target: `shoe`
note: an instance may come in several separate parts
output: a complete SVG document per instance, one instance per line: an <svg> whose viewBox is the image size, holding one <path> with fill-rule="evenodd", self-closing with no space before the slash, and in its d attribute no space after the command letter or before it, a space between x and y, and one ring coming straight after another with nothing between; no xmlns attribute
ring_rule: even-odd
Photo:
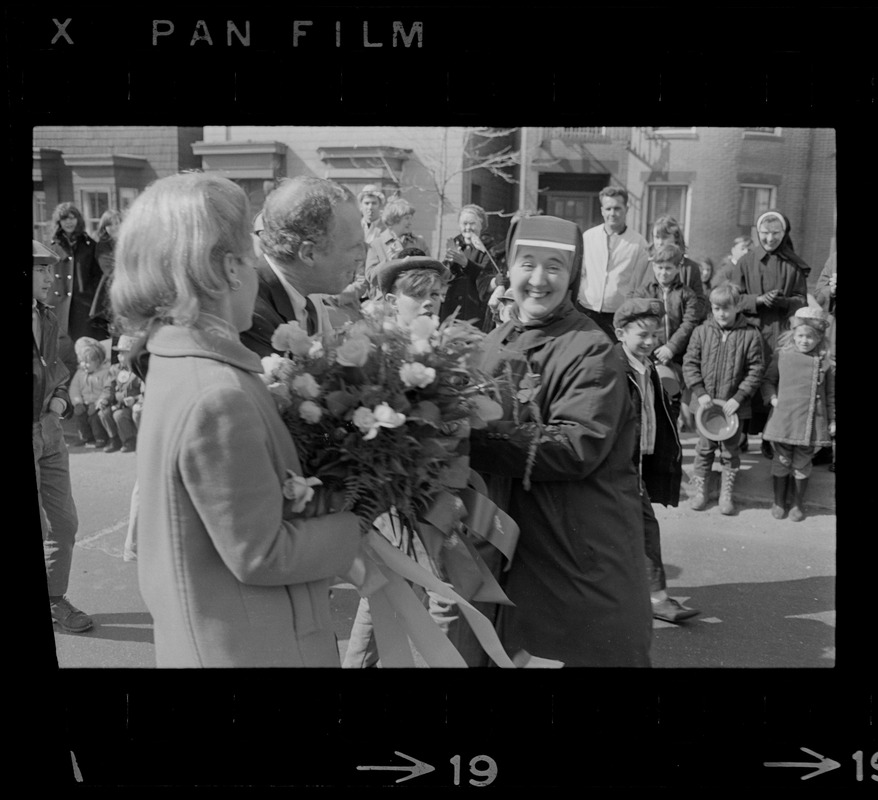
<svg viewBox="0 0 878 800"><path fill-rule="evenodd" d="M117 440L113 439L104 448L104 452L110 453L119 451L122 447L121 443Z"/></svg>
<svg viewBox="0 0 878 800"><path fill-rule="evenodd" d="M95 445L94 440L82 439L77 443L81 446L86 447L94 447Z"/></svg>
<svg viewBox="0 0 878 800"><path fill-rule="evenodd" d="M97 441L93 440L85 443L84 447L91 449L96 449L105 447L107 443L106 441Z"/></svg>
<svg viewBox="0 0 878 800"><path fill-rule="evenodd" d="M698 475L692 475L689 482L691 493L690 506L693 510L700 511L705 509L707 505L707 490L705 478Z"/></svg>
<svg viewBox="0 0 878 800"><path fill-rule="evenodd" d="M675 623L685 620L698 615L701 611L684 606L674 598L668 597L658 603L652 603L652 614L655 619Z"/></svg>
<svg viewBox="0 0 878 800"><path fill-rule="evenodd" d="M126 442L121 446L120 451L125 453L130 452L136 452L136 442Z"/></svg>
<svg viewBox="0 0 878 800"><path fill-rule="evenodd" d="M722 473L722 482L719 503L719 509L722 515L734 515L738 512L734 503L733 494L735 479L738 473L738 469L733 469L725 466Z"/></svg>
<svg viewBox="0 0 878 800"><path fill-rule="evenodd" d="M90 630L93 626L93 622L91 618L83 612L74 607L66 597L63 597L58 600L50 603L50 606L53 623L59 626L63 630L72 633L81 633Z"/></svg>
<svg viewBox="0 0 878 800"><path fill-rule="evenodd" d="M773 459L773 449L770 443L763 439L761 447L761 452L764 457L770 460Z"/></svg>

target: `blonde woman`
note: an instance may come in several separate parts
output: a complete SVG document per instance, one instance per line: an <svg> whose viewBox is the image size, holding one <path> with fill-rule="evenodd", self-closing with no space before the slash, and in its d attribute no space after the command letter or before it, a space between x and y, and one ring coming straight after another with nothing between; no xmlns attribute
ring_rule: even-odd
<svg viewBox="0 0 878 800"><path fill-rule="evenodd" d="M359 547L359 525L352 513L292 514L292 476L302 473L296 449L261 379L261 359L241 344L238 334L250 327L257 287L248 203L244 192L227 178L188 172L158 180L135 200L120 230L111 298L114 311L127 330L142 332L149 358L148 387L140 423L137 478L139 498L137 561L141 594L154 620L157 667L248 667L339 666L329 610L330 579L347 571Z"/></svg>

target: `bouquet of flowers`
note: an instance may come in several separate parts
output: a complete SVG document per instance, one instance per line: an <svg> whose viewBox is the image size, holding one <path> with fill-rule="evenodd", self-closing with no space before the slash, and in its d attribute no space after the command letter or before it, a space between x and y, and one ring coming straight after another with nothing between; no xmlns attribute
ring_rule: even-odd
<svg viewBox="0 0 878 800"><path fill-rule="evenodd" d="M289 496L298 499L300 510L310 498L315 486L322 484L324 491L344 493L344 508L358 514L366 531L379 516L393 509L404 526L411 530L441 492L465 488L470 471L467 457L469 432L502 415L496 384L475 367L483 335L475 326L451 317L440 324L435 317L419 317L407 328L400 327L381 302L371 301L363 305L363 319L321 336L310 336L296 323L281 324L273 335L272 346L285 354L263 358L264 378L295 441L306 476L291 475Z"/></svg>

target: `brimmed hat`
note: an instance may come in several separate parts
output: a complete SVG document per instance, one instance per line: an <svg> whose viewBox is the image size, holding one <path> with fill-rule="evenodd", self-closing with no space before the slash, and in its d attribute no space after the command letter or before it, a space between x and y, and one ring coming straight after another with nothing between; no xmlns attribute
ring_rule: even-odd
<svg viewBox="0 0 878 800"><path fill-rule="evenodd" d="M372 280L378 287L382 295L392 291L395 282L401 273L413 270L432 270L441 276L447 276L449 272L448 268L442 263L432 258L425 256L410 256L405 258L389 260L375 266Z"/></svg>
<svg viewBox="0 0 878 800"><path fill-rule="evenodd" d="M656 364L655 369L665 391L671 398L680 393L680 385L677 374L673 368L664 364Z"/></svg>
<svg viewBox="0 0 878 800"><path fill-rule="evenodd" d="M737 414L727 415L723 409L725 401L714 399L709 406L698 405L695 416L695 425L700 434L712 441L721 442L731 438L735 435L739 427L739 419Z"/></svg>
<svg viewBox="0 0 878 800"><path fill-rule="evenodd" d="M58 255L41 243L35 240L32 240L33 248L33 264L47 265L56 263L59 259Z"/></svg>
<svg viewBox="0 0 878 800"><path fill-rule="evenodd" d="M794 328L800 325L805 324L822 332L826 330L829 326L829 319L826 313L820 307L804 306L796 311L794 315L790 320L790 327Z"/></svg>
<svg viewBox="0 0 878 800"><path fill-rule="evenodd" d="M614 329L624 328L629 323L642 317L654 317L663 318L665 313L664 304L659 300L651 298L629 298L624 301L614 315L613 320Z"/></svg>

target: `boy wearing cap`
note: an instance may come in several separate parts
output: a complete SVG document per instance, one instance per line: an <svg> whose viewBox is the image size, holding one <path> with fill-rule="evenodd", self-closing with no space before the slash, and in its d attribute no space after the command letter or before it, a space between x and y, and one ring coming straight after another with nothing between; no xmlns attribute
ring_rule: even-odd
<svg viewBox="0 0 878 800"><path fill-rule="evenodd" d="M132 452L136 449L137 427L134 418L134 407L141 398L143 390L141 380L131 368L129 358L133 340L130 336L122 335L114 349L118 351L119 361L112 365L105 380L101 396L98 403L100 417L111 438L108 444L105 448L105 452Z"/></svg>
<svg viewBox="0 0 878 800"><path fill-rule="evenodd" d="M665 312L657 332L657 346L652 355L657 363L672 370L678 384L682 384L682 362L691 335L703 318L701 297L690 287L680 280L680 265L683 258L683 250L677 244L668 243L658 246L651 259L653 277L641 286L630 293L628 297L657 299L661 301ZM669 392L672 415L676 425L680 412L682 398L679 385L674 393Z"/></svg>
<svg viewBox="0 0 878 800"><path fill-rule="evenodd" d="M66 632L81 633L94 627L91 618L71 604L66 596L78 522L69 473L69 458L60 419L71 411L67 386L69 373L59 356L59 322L46 302L54 279L54 267L58 257L38 242L33 241L33 266L32 271L33 399L32 438L38 502L52 622Z"/></svg>
<svg viewBox="0 0 878 800"><path fill-rule="evenodd" d="M710 292L711 316L693 332L683 360L683 373L686 384L692 393L691 410L696 413L699 406L706 408L716 399L724 401L723 410L728 417L735 413L742 422L751 416L750 398L758 391L765 370L763 341L757 324L741 313L741 290L734 284L724 283ZM731 515L736 513L733 497L734 482L740 465L742 430L741 424L732 437L720 442L720 462L723 468L719 507L722 514ZM697 442L690 486L692 491L691 506L692 510L703 510L707 507L708 480L712 470L717 442L700 434Z"/></svg>
<svg viewBox="0 0 878 800"><path fill-rule="evenodd" d="M400 327L406 329L420 316L436 316L452 273L442 263L425 256L411 256L378 264L372 277L385 306ZM378 666L379 655L374 636L370 606L367 598L361 596L342 667L347 668L368 668ZM420 564L442 579L441 568L430 559L416 534L402 535L399 524L394 524L386 514L376 521L376 526L395 546L405 550ZM456 614L454 605L431 591L427 591L429 611L435 623L446 633Z"/></svg>
<svg viewBox="0 0 878 800"><path fill-rule="evenodd" d="M653 617L668 622L676 623L697 615L699 611L685 606L667 594L666 578L661 555L660 529L652 507L652 501L674 507L678 506L682 473L682 450L671 405L651 360L656 345L661 339L663 319L666 315L661 301L650 297L626 299L614 315L614 327L617 340L616 350L627 372L629 391L639 422L632 458L639 472L645 544Z"/></svg>
<svg viewBox="0 0 878 800"><path fill-rule="evenodd" d="M380 296L392 311L400 327L407 328L419 316L435 316L438 312L451 276L450 270L442 263L426 256L412 256L380 263L375 269L373 276Z"/></svg>
<svg viewBox="0 0 878 800"><path fill-rule="evenodd" d="M774 451L771 469L775 498L771 516L780 520L785 515L785 499L791 475L793 482L793 502L788 518L797 522L805 519L804 500L815 451L819 448L831 446L836 430L835 407L835 369L824 337L830 321L822 309L807 306L798 310L790 321L791 332L787 341L774 353L762 386L763 399L774 408L764 430L764 438L772 442Z"/></svg>

